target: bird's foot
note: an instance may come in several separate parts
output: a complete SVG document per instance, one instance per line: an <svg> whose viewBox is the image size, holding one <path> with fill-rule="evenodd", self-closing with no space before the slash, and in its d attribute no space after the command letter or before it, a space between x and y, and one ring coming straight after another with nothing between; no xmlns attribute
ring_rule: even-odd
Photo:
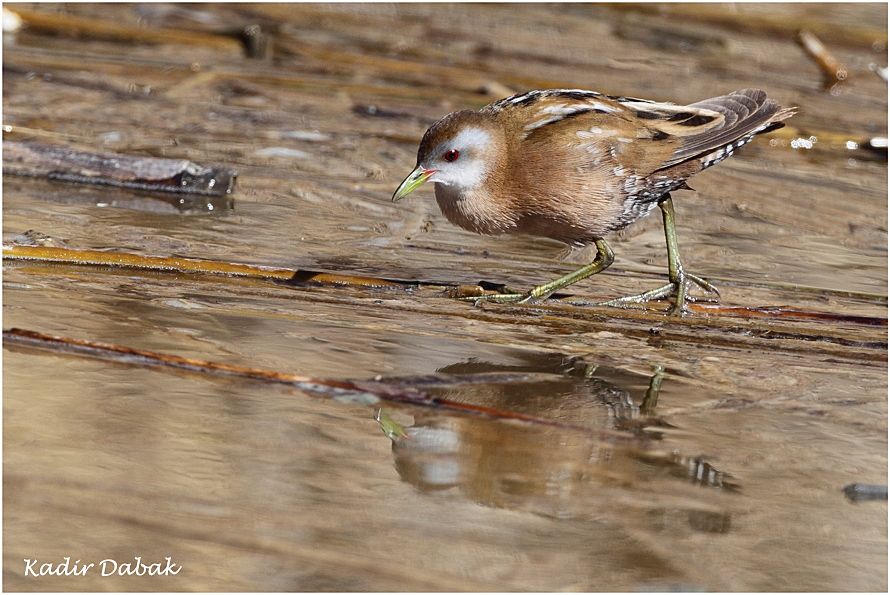
<svg viewBox="0 0 890 595"><path fill-rule="evenodd" d="M537 302L540 298L535 297L530 293L497 293L493 294L488 294L477 296L468 296L458 298L459 300L473 302L475 306L485 302L500 303L508 303L531 304Z"/></svg>
<svg viewBox="0 0 890 595"><path fill-rule="evenodd" d="M618 298L600 303L600 305L619 307L626 307L630 305L643 304L657 300L674 297L675 303L670 314L682 316L688 311L687 306L688 302L719 302L720 294L716 287L706 280L696 275L686 272L681 269L674 280L663 286L640 294ZM689 289L694 285L703 290L707 295L703 297L697 297L690 294Z"/></svg>

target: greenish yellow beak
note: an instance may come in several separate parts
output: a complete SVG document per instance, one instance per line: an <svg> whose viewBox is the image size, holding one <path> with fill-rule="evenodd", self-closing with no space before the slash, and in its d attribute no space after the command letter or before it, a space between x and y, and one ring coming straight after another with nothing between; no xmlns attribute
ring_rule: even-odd
<svg viewBox="0 0 890 595"><path fill-rule="evenodd" d="M415 170L410 173L403 181L392 196L392 201L397 201L403 198L415 190L427 181L437 170L428 169L418 166Z"/></svg>

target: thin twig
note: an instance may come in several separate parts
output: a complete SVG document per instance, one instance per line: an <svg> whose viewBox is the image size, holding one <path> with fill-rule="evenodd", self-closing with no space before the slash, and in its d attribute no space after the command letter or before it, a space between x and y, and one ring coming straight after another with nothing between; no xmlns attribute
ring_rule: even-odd
<svg viewBox="0 0 890 595"><path fill-rule="evenodd" d="M13 328L3 331L4 347L15 346L95 358L122 364L183 371L210 376L231 376L262 382L292 386L306 392L332 399L348 399L371 405L381 402L394 403L482 416L493 419L518 421L534 425L547 426L590 434L593 430L585 427L502 409L453 401L398 384L375 381L322 379L270 370L203 360L100 342L51 335L24 329ZM595 431L611 439L636 440L629 434L605 430Z"/></svg>
<svg viewBox="0 0 890 595"><path fill-rule="evenodd" d="M728 309L730 316L667 317L663 312L646 309L620 309L593 306L579 307L578 303L556 300L532 306L499 305L494 307L472 308L431 309L422 302L399 300L395 306L404 312L426 312L438 315L457 315L468 319L513 324L529 324L532 320L537 326L557 328L562 332L588 333L600 329L619 330L624 336L643 338L661 343L675 341L684 343L747 349L756 348L794 352L820 353L826 356L851 358L861 362L886 361L886 335L864 334L854 329L829 327L805 328L781 324L784 319L764 316L770 309ZM135 254L38 246L4 245L4 258L82 265L124 267L163 272L198 273L213 275L249 277L282 281L302 285L343 286L395 290L400 293L423 286L442 295L455 286L430 282L418 282L285 269L175 257L149 257ZM884 318L850 317L828 313L815 313L815 319L849 323L856 322L873 327L886 327L888 322ZM343 302L342 298L313 292L302 292L294 298ZM783 317L789 322L795 322L795 310ZM766 317L768 324L758 321Z"/></svg>
<svg viewBox="0 0 890 595"><path fill-rule="evenodd" d="M836 59L818 37L812 32L806 30L802 30L798 32L796 39L809 56L813 58L822 71L825 80L824 85L826 89L831 89L836 85L847 80L848 76L848 69Z"/></svg>
<svg viewBox="0 0 890 595"><path fill-rule="evenodd" d="M29 10L18 5L6 5L6 7L17 15L28 29L41 32L87 38L95 40L105 40L128 43L165 43L207 47L216 50L229 50L236 51L240 54L242 47L239 41L231 37L192 31L165 29L153 29L132 27L115 22L91 18Z"/></svg>
<svg viewBox="0 0 890 595"><path fill-rule="evenodd" d="M417 281L304 270L300 270L187 258L147 256L131 253L76 249L42 246L25 246L13 244L3 244L3 259L20 260L30 260L80 265L125 267L164 272L198 273L280 280L296 285L348 286L379 288L408 289L422 286L465 293L472 290L473 295L481 295L487 292L481 288L436 281ZM886 318L840 314L769 306L755 307L745 307L699 304L692 304L691 309L704 313L727 315L741 318L796 319L859 324L878 327L887 327L888 323ZM600 308L620 318L629 317L633 318L650 311L641 309L617 310ZM552 307L562 308L581 305L555 300ZM535 306L541 309L547 305Z"/></svg>
<svg viewBox="0 0 890 595"><path fill-rule="evenodd" d="M876 27L855 27L850 25L840 26L835 23L803 18L791 19L784 15L778 14L773 15L748 13L742 14L729 10L723 5L704 3L687 4L679 3L611 3L607 5L611 10L652 14L661 19L673 19L688 22L706 23L759 36L789 37L802 28L815 32L834 43L863 48L871 48L876 42L887 46L887 30Z"/></svg>
<svg viewBox="0 0 890 595"><path fill-rule="evenodd" d="M107 266L132 268L167 272L196 273L287 280L294 276L294 271L289 269L176 257L165 257L147 256L131 253L73 249L42 246L26 246L3 244L3 259L30 260L78 265Z"/></svg>

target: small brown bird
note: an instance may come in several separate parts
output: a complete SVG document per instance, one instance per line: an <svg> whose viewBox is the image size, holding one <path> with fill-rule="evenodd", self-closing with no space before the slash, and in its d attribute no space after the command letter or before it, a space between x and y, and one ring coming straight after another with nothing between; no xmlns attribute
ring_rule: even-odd
<svg viewBox="0 0 890 595"><path fill-rule="evenodd" d="M525 293L501 293L471 299L501 302L535 302L567 286L606 269L615 259L604 237L648 214L657 204L662 210L667 246L670 283L652 291L604 302L618 306L675 296L674 314L685 313L691 283L718 297L718 291L705 280L684 270L678 252L671 191L687 188L686 179L728 157L756 135L784 126L781 122L795 113L794 108L782 108L759 89L746 89L684 106L633 98L608 96L587 90L546 89L510 96L475 111L467 110L450 113L428 129L420 143L416 167L393 194L393 201L403 198L425 182L434 181L437 202L449 222L481 234L525 233L555 239L574 246L595 244L599 253L591 264Z"/></svg>

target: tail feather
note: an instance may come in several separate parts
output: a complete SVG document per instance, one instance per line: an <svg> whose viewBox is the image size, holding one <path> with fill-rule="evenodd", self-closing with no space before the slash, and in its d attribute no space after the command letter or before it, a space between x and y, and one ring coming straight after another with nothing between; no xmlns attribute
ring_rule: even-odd
<svg viewBox="0 0 890 595"><path fill-rule="evenodd" d="M686 161L701 159L702 167L707 167L731 155L734 150L751 140L754 136L782 125L781 121L793 116L796 112L796 108L784 108L768 97L766 93L759 89L745 89L722 96L708 99L690 105L689 108L708 110L723 115L723 123L702 132L684 137L681 145L660 169L665 169Z"/></svg>

